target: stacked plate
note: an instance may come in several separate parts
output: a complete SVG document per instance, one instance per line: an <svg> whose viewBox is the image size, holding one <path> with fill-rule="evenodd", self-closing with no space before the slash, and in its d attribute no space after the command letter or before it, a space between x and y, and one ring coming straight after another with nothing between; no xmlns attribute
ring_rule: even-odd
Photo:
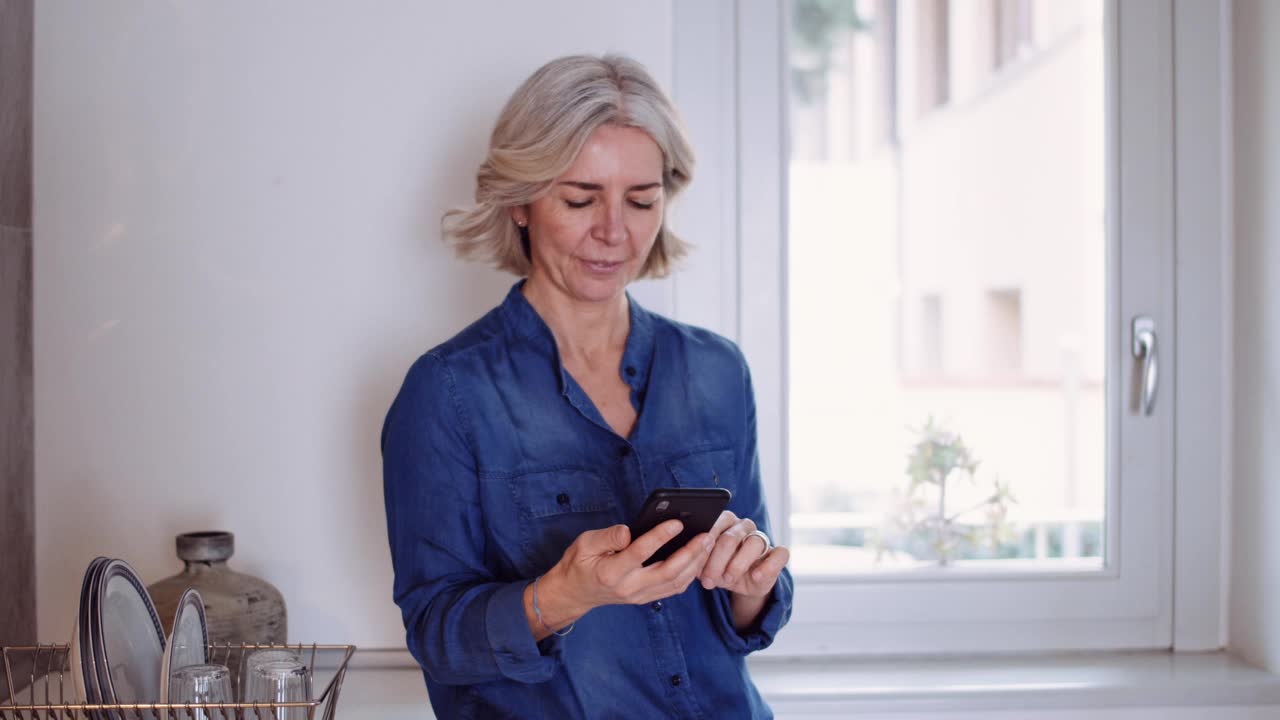
<svg viewBox="0 0 1280 720"><path fill-rule="evenodd" d="M174 629L179 649L166 653L166 638L154 605L142 582L130 566L122 560L99 557L91 562L84 575L78 611L70 648L71 675L79 696L88 704L148 704L161 702L170 662L194 664L205 660L207 637L203 605L198 594L191 590L180 603ZM123 715L117 712L99 711L90 714L91 720L115 720ZM142 712L140 717L155 720L160 713Z"/></svg>

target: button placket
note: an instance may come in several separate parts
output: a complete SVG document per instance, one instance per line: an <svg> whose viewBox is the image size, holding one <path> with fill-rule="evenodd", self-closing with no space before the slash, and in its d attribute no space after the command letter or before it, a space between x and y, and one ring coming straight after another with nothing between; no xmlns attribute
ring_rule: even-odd
<svg viewBox="0 0 1280 720"><path fill-rule="evenodd" d="M678 612L677 606L671 602L674 598L670 598L666 601L654 601L649 604L649 619L651 636L654 640L654 649L659 673L658 678L660 682L665 682L672 689L669 694L675 713L682 717L706 718L698 704L692 687L687 680L688 669L684 657L684 649L677 634L672 631L671 623L676 620L669 613Z"/></svg>

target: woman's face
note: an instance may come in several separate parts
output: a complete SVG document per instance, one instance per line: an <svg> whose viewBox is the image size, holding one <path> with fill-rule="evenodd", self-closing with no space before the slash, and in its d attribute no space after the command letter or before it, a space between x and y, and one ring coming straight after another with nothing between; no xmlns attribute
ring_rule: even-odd
<svg viewBox="0 0 1280 720"><path fill-rule="evenodd" d="M547 284L574 300L596 302L616 298L641 271L659 232L664 214L663 157L659 147L645 131L635 128L605 125L593 131L572 165L555 181L548 193L526 206L512 210L516 223L528 223L532 261L530 281Z"/></svg>

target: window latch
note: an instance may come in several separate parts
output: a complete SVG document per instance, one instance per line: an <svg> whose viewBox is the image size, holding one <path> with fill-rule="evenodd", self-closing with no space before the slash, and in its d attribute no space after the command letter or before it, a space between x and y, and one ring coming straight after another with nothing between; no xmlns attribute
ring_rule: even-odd
<svg viewBox="0 0 1280 720"><path fill-rule="evenodd" d="M1132 319L1132 353L1136 364L1140 369L1135 379L1135 388L1139 397L1138 405L1143 415L1151 415L1154 408L1158 377L1157 346L1154 320L1149 316L1137 316Z"/></svg>

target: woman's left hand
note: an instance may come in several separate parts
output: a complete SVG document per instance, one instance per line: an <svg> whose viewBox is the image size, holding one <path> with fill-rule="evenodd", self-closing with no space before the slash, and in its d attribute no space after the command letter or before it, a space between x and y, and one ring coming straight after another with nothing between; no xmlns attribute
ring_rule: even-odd
<svg viewBox="0 0 1280 720"><path fill-rule="evenodd" d="M756 531L756 524L749 518L738 518L732 511L723 511L709 534L716 544L698 577L705 589L720 587L748 597L763 597L771 591L779 575L789 560L789 550L785 547L771 547Z"/></svg>

